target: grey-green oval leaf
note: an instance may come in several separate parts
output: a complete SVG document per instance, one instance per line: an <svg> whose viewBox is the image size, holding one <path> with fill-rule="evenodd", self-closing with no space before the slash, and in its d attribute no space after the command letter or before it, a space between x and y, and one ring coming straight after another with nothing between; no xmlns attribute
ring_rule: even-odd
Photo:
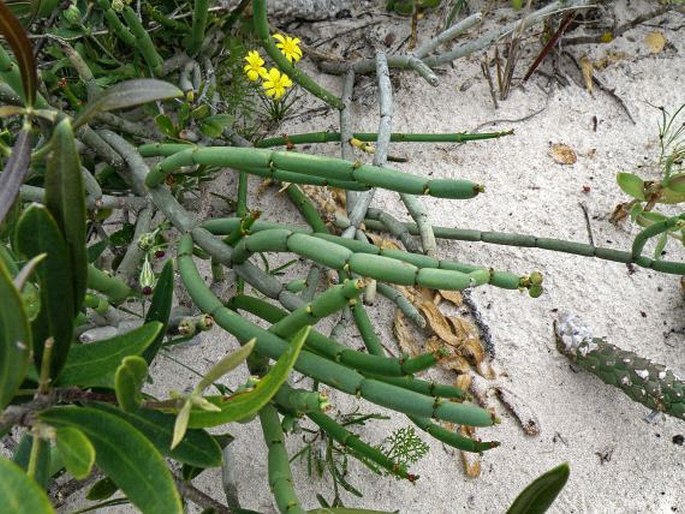
<svg viewBox="0 0 685 514"><path fill-rule="evenodd" d="M14 285L9 273L1 259L0 262L0 411L9 404L25 377L28 370L30 359L31 334L27 317L25 313L21 297Z"/></svg>
<svg viewBox="0 0 685 514"><path fill-rule="evenodd" d="M17 465L0 455L0 503L3 514L54 514L54 510L50 503L49 499L45 492L33 480L29 479L25 472Z"/></svg>
<svg viewBox="0 0 685 514"><path fill-rule="evenodd" d="M685 193L685 173L679 173L671 176L666 187L671 190L678 193Z"/></svg>
<svg viewBox="0 0 685 514"><path fill-rule="evenodd" d="M96 99L88 104L79 114L74 121L74 128L78 127L86 123L99 113L136 106L153 101L175 98L182 96L182 91L175 86L167 82L155 79L134 79L117 84L106 90Z"/></svg>
<svg viewBox="0 0 685 514"><path fill-rule="evenodd" d="M150 322L124 334L105 340L89 344L73 345L70 351L64 368L57 382L60 385L77 385L81 386L96 385L112 387L114 374L124 358L131 355L138 355L153 342L162 328L162 324L158 322Z"/></svg>
<svg viewBox="0 0 685 514"><path fill-rule="evenodd" d="M507 514L541 514L547 511L563 488L567 481L570 473L570 469L568 463L563 463L545 473L536 479L523 490L516 499L507 512Z"/></svg>
<svg viewBox="0 0 685 514"><path fill-rule="evenodd" d="M151 442L129 423L118 417L94 408L87 407L66 406L52 408L42 412L39 416L42 420L56 427L74 427L79 429L89 438L95 449L97 465L124 493L129 500L145 514L183 514L181 501L172 476L164 459Z"/></svg>
<svg viewBox="0 0 685 514"><path fill-rule="evenodd" d="M640 200L645 200L644 187L644 181L636 175L631 173L622 172L617 174L617 182L619 186L625 193L634 198Z"/></svg>
<svg viewBox="0 0 685 514"><path fill-rule="evenodd" d="M56 447L68 472L72 474L77 480L85 479L90 473L95 462L95 450L89 439L79 429L67 426L56 429Z"/></svg>

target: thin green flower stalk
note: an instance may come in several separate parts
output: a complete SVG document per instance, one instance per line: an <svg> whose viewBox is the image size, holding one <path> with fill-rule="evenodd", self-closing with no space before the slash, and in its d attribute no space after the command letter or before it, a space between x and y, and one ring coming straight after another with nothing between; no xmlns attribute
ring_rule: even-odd
<svg viewBox="0 0 685 514"><path fill-rule="evenodd" d="M422 417L434 418L470 426L489 426L498 421L494 414L472 405L464 403L457 403L421 394L376 380L366 378L356 371L303 350L295 363L295 369L313 379L326 384L348 394L358 395L376 404L401 412ZM204 312L211 315L217 324L243 342L256 338L255 350L260 354L276 359L287 349L288 343L276 335L253 324L225 307L204 282L193 261L193 245L191 236L187 235L182 237L179 245L177 262L182 279L186 289L197 306Z"/></svg>
<svg viewBox="0 0 685 514"><path fill-rule="evenodd" d="M395 477L409 480L411 482L416 481L420 476L409 473L405 465L396 462L385 455L378 449L364 442L355 434L348 430L333 419L320 411L311 411L306 413L306 416L323 430L327 435L331 437L347 449L352 450L357 456L363 460L368 460L376 464L386 470Z"/></svg>
<svg viewBox="0 0 685 514"><path fill-rule="evenodd" d="M337 362L364 373L371 373L378 376L389 377L403 377L422 370L427 369L435 364L440 356L432 353L425 353L409 359L398 359L386 357L381 354L368 354L354 350L314 330L311 330L305 343L307 349L333 362ZM286 312L269 303L254 297L243 295L235 295L227 305L232 309L247 311L273 324L268 331L282 337L287 337L290 332L285 331L279 328L279 323L288 316ZM462 393L458 398L464 398Z"/></svg>
<svg viewBox="0 0 685 514"><path fill-rule="evenodd" d="M608 342L603 338L593 337L592 330L573 314L563 313L559 318L554 327L557 344L557 348L573 362L597 376L603 381L620 389L632 399L654 410L685 420L685 382L666 366L655 363L632 352L624 350Z"/></svg>
<svg viewBox="0 0 685 514"><path fill-rule="evenodd" d="M255 30L264 49L276 64L280 71L284 73L305 89L336 109L342 109L343 105L340 99L312 80L308 75L292 65L288 58L283 53L275 44L269 30L267 15L267 4L266 0L253 0L253 17L255 25Z"/></svg>
<svg viewBox="0 0 685 514"><path fill-rule="evenodd" d="M685 262L655 260L642 255L634 258L632 253L604 247L599 247L587 244L551 238L543 238L529 235L512 233L483 231L434 226L436 237L443 239L469 241L478 241L493 244L522 247L531 247L596 258L622 263L631 263L665 273L680 275L685 275ZM388 229L379 219L381 211L374 209L369 209L369 217L364 221L369 230L388 231ZM412 223L403 223L412 235L418 233L416 225Z"/></svg>
<svg viewBox="0 0 685 514"><path fill-rule="evenodd" d="M484 190L483 186L467 180L437 179L429 179L405 173L389 168L360 164L333 158L292 152L261 149L229 147L193 147L185 149L162 160L153 167L148 174L145 181L148 188L154 188L162 183L169 174L185 166L200 165L236 168L254 174L287 182L306 183L321 185L331 184L353 189L365 189L377 187L404 193L427 195L440 198L459 199L471 199Z"/></svg>
<svg viewBox="0 0 685 514"><path fill-rule="evenodd" d="M192 56L196 55L200 50L205 37L208 15L209 4L208 0L195 0L194 4L191 35L188 47L188 53Z"/></svg>
<svg viewBox="0 0 685 514"><path fill-rule="evenodd" d="M513 134L513 130L478 133L404 133L390 133L390 142L440 143L459 143L499 138ZM304 144L334 142L341 142L341 132L323 131L317 132L282 136L264 139L256 142L254 147L267 148L297 144ZM376 142L378 137L378 133L364 133L356 132L348 140L354 138L364 142Z"/></svg>
<svg viewBox="0 0 685 514"><path fill-rule="evenodd" d="M294 489L289 459L285 447L284 436L279 417L275 408L270 405L266 405L259 414L263 434L268 450L268 469L269 485L276 501L277 507L282 514L307 514L301 505Z"/></svg>

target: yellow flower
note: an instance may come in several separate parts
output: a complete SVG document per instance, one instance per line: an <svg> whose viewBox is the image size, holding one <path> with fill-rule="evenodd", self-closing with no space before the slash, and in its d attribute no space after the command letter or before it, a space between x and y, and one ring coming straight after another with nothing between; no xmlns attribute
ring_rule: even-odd
<svg viewBox="0 0 685 514"><path fill-rule="evenodd" d="M282 74L277 68L271 68L263 77L264 81L263 86L267 95L275 100L279 100L285 93L287 88L292 87L293 83L291 79L286 74Z"/></svg>
<svg viewBox="0 0 685 514"><path fill-rule="evenodd" d="M279 48L282 53L290 63L296 63L303 57L303 53L299 46L300 40L299 38L293 38L280 34L276 34L272 37L277 40L276 46Z"/></svg>
<svg viewBox="0 0 685 514"><path fill-rule="evenodd" d="M250 51L244 59L249 63L244 66L244 71L248 77L252 81L256 81L266 73L266 68L262 65L264 65L264 61L261 57L258 51L254 50L255 51Z"/></svg>

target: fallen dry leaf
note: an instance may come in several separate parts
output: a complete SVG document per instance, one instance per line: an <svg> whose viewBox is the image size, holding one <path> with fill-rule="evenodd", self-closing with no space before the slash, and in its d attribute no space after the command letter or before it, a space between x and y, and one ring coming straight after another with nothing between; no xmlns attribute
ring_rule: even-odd
<svg viewBox="0 0 685 514"><path fill-rule="evenodd" d="M463 303L463 294L459 291L444 290L440 290L439 293L443 299L450 302L456 306L461 306Z"/></svg>
<svg viewBox="0 0 685 514"><path fill-rule="evenodd" d="M395 315L392 327L393 333L398 342L401 351L406 354L412 356L418 355L421 351L416 342L416 337L412 330L408 321L402 312L398 310Z"/></svg>
<svg viewBox="0 0 685 514"><path fill-rule="evenodd" d="M449 323L444 315L434 303L427 301L419 303L418 308L423 314L427 321L429 326L437 336L445 342L454 347L458 347L460 345L461 341L454 333Z"/></svg>
<svg viewBox="0 0 685 514"><path fill-rule="evenodd" d="M667 41L665 37L661 31L652 31L645 36L644 41L651 54L656 54L661 52L664 48Z"/></svg>
<svg viewBox="0 0 685 514"><path fill-rule="evenodd" d="M577 157L575 151L569 146L565 144L561 143L555 143L551 144L549 154L553 157L554 161L560 164L568 165L573 164L577 162Z"/></svg>

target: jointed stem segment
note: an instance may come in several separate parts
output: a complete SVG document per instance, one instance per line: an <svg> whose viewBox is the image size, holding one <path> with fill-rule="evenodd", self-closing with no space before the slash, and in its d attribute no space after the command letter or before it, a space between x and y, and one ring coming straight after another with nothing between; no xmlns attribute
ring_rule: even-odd
<svg viewBox="0 0 685 514"><path fill-rule="evenodd" d="M295 369L318 381L329 385L349 394L358 395L380 405L421 417L433 417L460 424L475 426L489 426L497 420L491 413L471 405L456 403L437 398L427 396L379 381L367 378L355 371L303 350L295 364ZM181 240L178 253L179 270L187 290L195 303L205 312L211 315L220 326L242 341L256 337L256 351L275 360L284 351L288 343L274 334L260 328L227 309L212 293L202 279L192 260L192 238L187 234Z"/></svg>
<svg viewBox="0 0 685 514"><path fill-rule="evenodd" d="M327 185L355 190L364 190L374 187L379 187L403 193L427 195L441 198L460 199L471 199L484 190L483 186L466 180L430 179L408 174L391 168L361 164L333 158L292 152L250 148L222 147L189 147L183 144L183 149L167 157L151 169L145 181L148 188L153 188L161 184L169 174L184 166L203 165L235 168L246 172L287 182Z"/></svg>

